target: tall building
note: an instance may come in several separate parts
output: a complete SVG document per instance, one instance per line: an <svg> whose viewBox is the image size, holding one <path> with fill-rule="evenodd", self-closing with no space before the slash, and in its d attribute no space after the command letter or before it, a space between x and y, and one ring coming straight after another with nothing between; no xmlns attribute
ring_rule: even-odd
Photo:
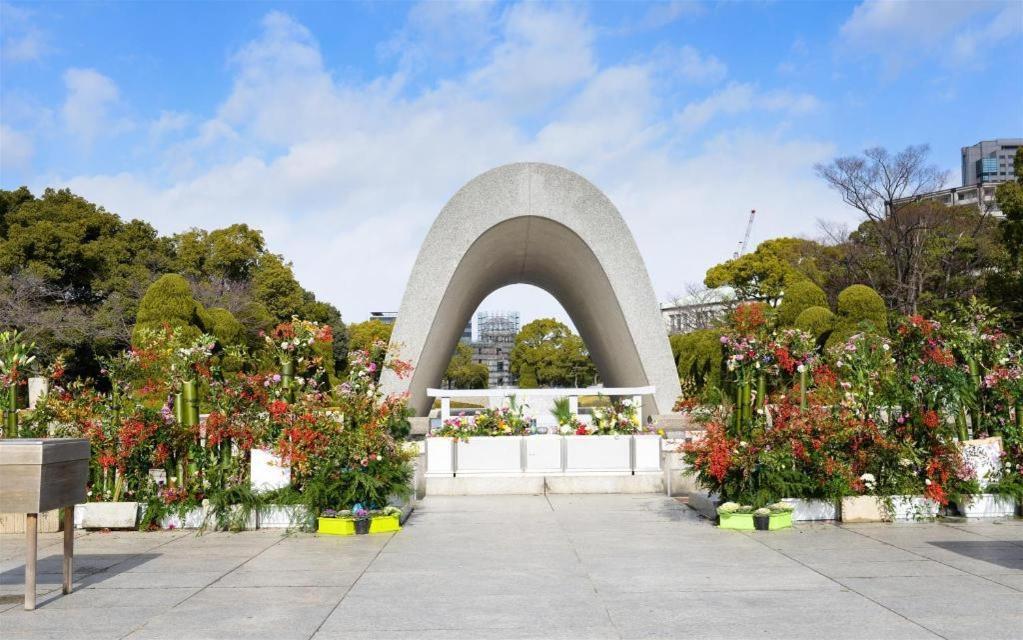
<svg viewBox="0 0 1023 640"><path fill-rule="evenodd" d="M397 316L397 312L388 312L374 311L370 313L370 320L378 320L387 324L393 325L395 323ZM472 321L470 317L459 339L460 342L468 343L472 343Z"/></svg>
<svg viewBox="0 0 1023 640"><path fill-rule="evenodd" d="M487 366L489 372L488 387L493 388L507 387L515 385L515 378L510 371L510 354L520 327L520 317L518 312L479 312L476 319L478 336L473 345L473 361Z"/></svg>
<svg viewBox="0 0 1023 640"><path fill-rule="evenodd" d="M1017 150L1023 145L1023 138L1006 138L1002 139L987 140L961 149L962 167L962 186L975 186L985 183L994 183L1003 182L1014 179L1013 159Z"/></svg>

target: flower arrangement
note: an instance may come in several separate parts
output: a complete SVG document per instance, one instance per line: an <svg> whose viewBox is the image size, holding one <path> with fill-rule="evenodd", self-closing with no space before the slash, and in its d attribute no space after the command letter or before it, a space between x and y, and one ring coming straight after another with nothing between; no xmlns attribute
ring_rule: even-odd
<svg viewBox="0 0 1023 640"><path fill-rule="evenodd" d="M593 427L584 433L577 429L576 435L625 435L637 433L641 428L640 418L634 402L628 398L610 398L607 406L593 409ZM578 425L585 428L582 424Z"/></svg>

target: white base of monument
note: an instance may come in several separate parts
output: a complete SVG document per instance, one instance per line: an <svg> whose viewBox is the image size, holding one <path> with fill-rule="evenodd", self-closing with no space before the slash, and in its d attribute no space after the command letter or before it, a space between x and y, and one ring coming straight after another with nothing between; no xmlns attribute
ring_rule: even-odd
<svg viewBox="0 0 1023 640"><path fill-rule="evenodd" d="M657 472L632 475L550 475L490 476L426 477L426 495L491 495L594 494L637 493L664 493L664 474Z"/></svg>

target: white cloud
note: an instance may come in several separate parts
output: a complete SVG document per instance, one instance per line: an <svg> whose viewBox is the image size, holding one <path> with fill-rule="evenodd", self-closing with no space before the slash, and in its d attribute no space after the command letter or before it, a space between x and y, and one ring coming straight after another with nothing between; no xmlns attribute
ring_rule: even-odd
<svg viewBox="0 0 1023 640"><path fill-rule="evenodd" d="M717 82L724 79L727 74L727 66L713 55L702 56L694 47L686 45L679 50L677 60L674 69L679 76L686 80L694 82Z"/></svg>
<svg viewBox="0 0 1023 640"><path fill-rule="evenodd" d="M812 231L816 217L841 217L842 206L812 174L812 165L834 153L829 143L788 138L777 130L742 130L718 135L699 148L670 142L679 125L663 106L657 65L641 62L599 67L586 17L564 7L514 6L501 14L497 39L465 73L444 77L428 89L409 91L403 83L404 70L357 84L339 82L326 66L311 31L284 14L269 14L259 37L232 56L233 85L213 117L196 124L194 137L170 148L166 160L175 170L75 177L67 182L72 189L122 215L144 217L165 232L246 222L265 231L270 248L292 259L299 281L341 309L347 320L363 320L371 310L396 310L422 238L447 199L476 174L501 164L527 160L554 162L579 172L604 190L625 216L646 259L657 293L676 291L731 254L745 213L753 206L764 213L753 234L758 238ZM706 122L719 114L757 111L784 116L816 107L814 97L735 83L708 98L711 106L695 107L687 118ZM519 307L525 319L552 312L549 297L535 295L526 287L514 287L500 305Z"/></svg>
<svg viewBox="0 0 1023 640"><path fill-rule="evenodd" d="M14 63L36 61L53 50L49 42L49 35L37 25L33 11L28 10L5 3L0 3L0 56L4 61Z"/></svg>
<svg viewBox="0 0 1023 640"><path fill-rule="evenodd" d="M158 118L150 124L150 135L155 138L161 138L169 134L179 132L185 129L191 121L191 117L188 114L166 110L161 112Z"/></svg>
<svg viewBox="0 0 1023 640"><path fill-rule="evenodd" d="M24 168L28 166L34 154L34 145L32 139L27 135L11 128L4 124L0 124L0 173L14 169Z"/></svg>
<svg viewBox="0 0 1023 640"><path fill-rule="evenodd" d="M938 3L897 0L866 0L855 8L840 30L840 37L848 52L858 55L872 54L880 57L888 74L893 75L927 57L935 57L952 68L983 63L983 56L978 55L978 43L983 42L987 48L1006 38L1023 32L1023 5L1017 0L1006 2L995 0L949 0Z"/></svg>
<svg viewBox="0 0 1023 640"><path fill-rule="evenodd" d="M701 128L720 115L733 115L758 110L780 112L796 115L812 112L820 106L818 99L810 94L789 92L782 90L774 90L767 92L760 92L755 85L748 83L737 83L733 82L705 99L688 104L676 115L676 122L682 132L691 133Z"/></svg>
<svg viewBox="0 0 1023 640"><path fill-rule="evenodd" d="M61 115L66 129L85 148L91 147L94 141L100 137L118 133L129 127L126 121L113 119L111 112L119 100L119 90L113 80L93 69L70 68L65 72L64 79L67 95L61 110Z"/></svg>

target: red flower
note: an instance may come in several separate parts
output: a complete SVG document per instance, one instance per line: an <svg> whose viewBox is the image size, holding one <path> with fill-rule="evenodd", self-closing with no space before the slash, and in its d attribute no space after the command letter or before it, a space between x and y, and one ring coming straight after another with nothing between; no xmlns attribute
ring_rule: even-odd
<svg viewBox="0 0 1023 640"><path fill-rule="evenodd" d="M939 427L941 422L938 413L934 410L929 410L924 413L923 418L923 422L925 426L931 429L935 429Z"/></svg>
<svg viewBox="0 0 1023 640"><path fill-rule="evenodd" d="M268 411L273 419L280 419L288 410L288 404L281 400L274 400L268 407Z"/></svg>

